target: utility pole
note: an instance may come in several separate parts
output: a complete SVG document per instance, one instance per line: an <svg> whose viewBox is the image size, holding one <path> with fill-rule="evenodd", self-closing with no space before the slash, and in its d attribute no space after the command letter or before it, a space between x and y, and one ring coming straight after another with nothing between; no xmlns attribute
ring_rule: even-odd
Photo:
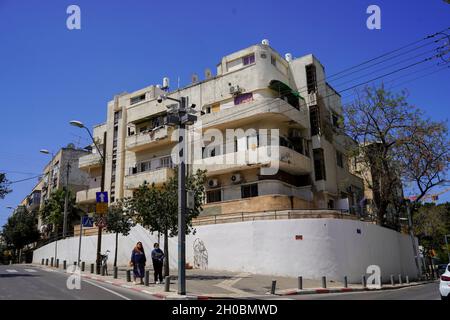
<svg viewBox="0 0 450 320"><path fill-rule="evenodd" d="M68 160L66 168L66 174L65 193L64 209L63 226L63 238L67 237L66 236L67 230L67 221L68 211L69 191L69 179L71 164L70 166L70 161Z"/></svg>
<svg viewBox="0 0 450 320"><path fill-rule="evenodd" d="M100 154L102 161L102 165L101 186L101 192L104 192L105 187L104 183L105 179L105 173L106 161L105 157L106 153L106 142L107 134L105 130L103 138L103 152L101 153L94 139L91 134L91 137L97 149L97 150ZM100 274L101 272L101 254L102 232L102 226L98 226L97 250L96 269L96 274ZM90 133L88 129L89 135Z"/></svg>
<svg viewBox="0 0 450 320"><path fill-rule="evenodd" d="M196 121L197 117L189 112L188 107L188 97L181 97L180 100L168 97L163 95L158 98L158 102L161 102L166 99L172 100L178 102L178 106L176 110L172 110L168 115L167 120L167 125L178 126L178 192L178 294L182 295L186 295L186 250L185 246L186 224L186 209L187 205L186 190L186 159L187 151L186 134L185 130L187 125L191 125ZM191 108L195 106L194 104Z"/></svg>
<svg viewBox="0 0 450 320"><path fill-rule="evenodd" d="M413 247L415 262L417 270L417 276L419 280L421 273L419 264L418 260L419 258L418 254L419 255L417 248L415 239L413 231L413 227L411 213L410 204L411 203L407 202L407 211L408 219L409 231Z"/></svg>

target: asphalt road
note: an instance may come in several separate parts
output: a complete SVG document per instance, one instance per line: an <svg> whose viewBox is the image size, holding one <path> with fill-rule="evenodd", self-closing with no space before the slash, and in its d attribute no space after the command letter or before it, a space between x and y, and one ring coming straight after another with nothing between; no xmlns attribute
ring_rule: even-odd
<svg viewBox="0 0 450 320"><path fill-rule="evenodd" d="M398 289L374 291L366 292L368 291L360 292L343 293L331 294L326 294L304 295L292 296L288 297L297 300L441 300L439 292L439 282L427 284L417 286Z"/></svg>
<svg viewBox="0 0 450 320"><path fill-rule="evenodd" d="M70 275L50 270L46 271L42 269L23 265L0 265L0 300L135 300L154 299L153 297L144 293L137 292L105 283L87 279L81 281L80 289L74 289L70 290L67 286L67 281Z"/></svg>

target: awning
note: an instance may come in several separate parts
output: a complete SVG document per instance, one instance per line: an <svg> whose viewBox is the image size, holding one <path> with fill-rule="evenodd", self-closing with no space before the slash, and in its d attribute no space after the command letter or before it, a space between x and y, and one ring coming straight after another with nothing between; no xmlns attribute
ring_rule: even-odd
<svg viewBox="0 0 450 320"><path fill-rule="evenodd" d="M292 89L286 84L284 82L277 80L271 80L269 86L269 88L279 93L280 97L281 98L282 98L286 97L291 105L297 106L298 107L299 106L298 99L300 99L304 100L304 99L299 93L299 92Z"/></svg>

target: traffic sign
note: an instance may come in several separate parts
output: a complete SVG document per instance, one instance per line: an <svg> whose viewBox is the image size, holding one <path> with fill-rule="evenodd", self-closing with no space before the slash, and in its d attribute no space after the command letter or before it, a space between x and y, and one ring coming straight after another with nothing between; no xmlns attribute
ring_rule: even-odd
<svg viewBox="0 0 450 320"><path fill-rule="evenodd" d="M105 217L101 217L103 216L99 217L96 223L98 227L102 228L106 227L106 221Z"/></svg>
<svg viewBox="0 0 450 320"><path fill-rule="evenodd" d="M106 192L96 192L96 202L99 203L108 203L108 192L104 191Z"/></svg>
<svg viewBox="0 0 450 320"><path fill-rule="evenodd" d="M108 203L97 203L96 206L96 213L101 214L105 214L107 211L108 207Z"/></svg>
<svg viewBox="0 0 450 320"><path fill-rule="evenodd" d="M88 216L83 216L82 221L83 228L84 227L93 227L93 218L92 218Z"/></svg>

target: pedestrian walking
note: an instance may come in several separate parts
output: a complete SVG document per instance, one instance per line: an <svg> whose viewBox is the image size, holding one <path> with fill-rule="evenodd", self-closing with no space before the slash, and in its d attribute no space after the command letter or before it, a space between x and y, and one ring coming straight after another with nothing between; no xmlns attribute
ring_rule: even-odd
<svg viewBox="0 0 450 320"><path fill-rule="evenodd" d="M154 248L151 254L153 264L154 272L154 280L156 284L161 283L163 283L163 277L162 273L164 257L165 256L163 251L159 248L159 244L158 243L154 243Z"/></svg>
<svg viewBox="0 0 450 320"><path fill-rule="evenodd" d="M145 270L146 258L143 246L141 242L138 242L135 247L132 251L131 257L130 266L133 266L134 284L136 284L136 278L140 278L140 284L144 284L143 279L145 274Z"/></svg>

